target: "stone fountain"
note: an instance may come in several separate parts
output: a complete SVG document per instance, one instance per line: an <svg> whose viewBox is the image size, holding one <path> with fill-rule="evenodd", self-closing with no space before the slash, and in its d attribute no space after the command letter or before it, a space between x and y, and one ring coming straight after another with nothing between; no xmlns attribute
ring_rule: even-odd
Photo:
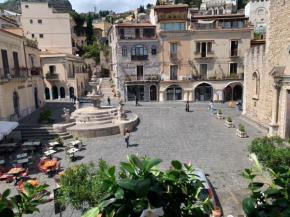
<svg viewBox="0 0 290 217"><path fill-rule="evenodd" d="M129 112L124 112L123 107L122 100L119 100L119 104L118 107L110 106L101 106L101 103L104 96L101 91L102 82L102 78L98 76L96 69L93 71L93 75L89 84L92 86L92 92L86 96L92 100L92 106L86 107L79 107L70 115L71 122L75 124L74 126L66 128L66 131L70 134L75 137L82 138L92 138L97 137L108 136L121 133L122 135L126 127L131 131L138 123L139 118L136 114Z"/></svg>

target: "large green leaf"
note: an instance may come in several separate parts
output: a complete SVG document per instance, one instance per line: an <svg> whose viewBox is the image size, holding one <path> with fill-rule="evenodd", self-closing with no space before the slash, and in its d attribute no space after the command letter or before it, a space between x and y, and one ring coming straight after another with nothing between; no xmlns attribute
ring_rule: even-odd
<svg viewBox="0 0 290 217"><path fill-rule="evenodd" d="M162 162L162 159L156 158L154 159L150 159L150 160L146 167L146 171L149 171L150 169L156 165L157 165Z"/></svg>
<svg viewBox="0 0 290 217"><path fill-rule="evenodd" d="M124 217L129 216L131 212L127 205L124 205L120 207L117 211L114 217Z"/></svg>
<svg viewBox="0 0 290 217"><path fill-rule="evenodd" d="M11 191L10 189L7 189L3 192L2 197L3 198L5 198L10 195Z"/></svg>
<svg viewBox="0 0 290 217"><path fill-rule="evenodd" d="M133 155L130 156L130 157L134 163L140 170L144 170L144 168L141 161L140 160L137 156Z"/></svg>
<svg viewBox="0 0 290 217"><path fill-rule="evenodd" d="M254 183L251 183L248 185L248 189L251 190L255 191L263 187L265 185L263 183L257 182L252 182Z"/></svg>
<svg viewBox="0 0 290 217"><path fill-rule="evenodd" d="M0 216L7 217L14 217L14 213L13 210L9 209L10 208L6 208L0 211Z"/></svg>
<svg viewBox="0 0 290 217"><path fill-rule="evenodd" d="M118 199L123 199L124 197L124 193L123 189L119 188L118 187L116 194L115 192L115 197Z"/></svg>
<svg viewBox="0 0 290 217"><path fill-rule="evenodd" d="M121 187L125 188L126 189L133 190L134 187L138 181L136 180L134 180L126 178L125 179L121 179L117 180L117 184Z"/></svg>
<svg viewBox="0 0 290 217"><path fill-rule="evenodd" d="M146 179L144 180L138 180L138 181L135 185L133 189L134 190L136 194L142 197L146 196L148 192L150 185L151 181L150 179Z"/></svg>
<svg viewBox="0 0 290 217"><path fill-rule="evenodd" d="M120 165L126 170L131 173L134 173L134 170L132 166L131 165L131 164L123 162L121 162Z"/></svg>
<svg viewBox="0 0 290 217"><path fill-rule="evenodd" d="M173 161L171 161L171 165L177 170L181 170L182 169L182 165L179 161L175 160Z"/></svg>
<svg viewBox="0 0 290 217"><path fill-rule="evenodd" d="M97 214L98 216L100 209L99 211L99 207L96 207L91 209L84 215L82 216L85 217L97 217Z"/></svg>
<svg viewBox="0 0 290 217"><path fill-rule="evenodd" d="M103 181L102 182L102 187L106 190L107 190L114 184L109 180L105 180Z"/></svg>
<svg viewBox="0 0 290 217"><path fill-rule="evenodd" d="M112 178L115 174L115 166L112 166L112 167L108 169L108 173Z"/></svg>
<svg viewBox="0 0 290 217"><path fill-rule="evenodd" d="M34 186L30 183L24 182L23 185L25 191L27 196L30 197L34 194Z"/></svg>
<svg viewBox="0 0 290 217"><path fill-rule="evenodd" d="M104 208L108 206L110 204L115 202L116 200L116 198L111 198L111 199L104 201L103 201L99 204Z"/></svg>
<svg viewBox="0 0 290 217"><path fill-rule="evenodd" d="M242 206L245 213L247 217L254 217L255 215L254 213L256 200L252 198L245 198L242 203Z"/></svg>
<svg viewBox="0 0 290 217"><path fill-rule="evenodd" d="M277 189L269 189L265 191L264 194L266 195L270 195L280 193L281 191Z"/></svg>

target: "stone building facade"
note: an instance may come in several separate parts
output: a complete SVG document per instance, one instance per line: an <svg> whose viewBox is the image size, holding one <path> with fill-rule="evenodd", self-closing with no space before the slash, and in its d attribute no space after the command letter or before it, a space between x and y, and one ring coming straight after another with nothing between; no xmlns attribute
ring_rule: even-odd
<svg viewBox="0 0 290 217"><path fill-rule="evenodd" d="M244 96L244 110L243 114L248 120L266 130L270 136L277 135L290 138L290 76L290 29L288 28L290 25L290 16L289 12L290 8L290 2L285 0L271 0L269 3L269 12L267 32L266 46L249 49L245 59L245 87L246 93ZM279 26L277 23L279 20Z"/></svg>
<svg viewBox="0 0 290 217"><path fill-rule="evenodd" d="M155 26L149 23L125 23L123 24L117 24L112 27L109 33L109 41L112 51L112 70L111 74L117 89L119 97L127 101L133 101L136 97L141 101L158 101L159 77L159 63L158 58L159 46L159 42L155 35L156 34L156 30Z"/></svg>

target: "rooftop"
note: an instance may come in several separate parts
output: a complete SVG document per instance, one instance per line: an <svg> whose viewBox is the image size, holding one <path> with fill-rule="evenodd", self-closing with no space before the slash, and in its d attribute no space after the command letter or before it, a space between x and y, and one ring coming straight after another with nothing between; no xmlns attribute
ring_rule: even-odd
<svg viewBox="0 0 290 217"><path fill-rule="evenodd" d="M120 27L129 27L133 26L140 27L155 27L155 25L153 25L150 23L121 23L123 24L118 24L115 26Z"/></svg>
<svg viewBox="0 0 290 217"><path fill-rule="evenodd" d="M166 5L154 6L151 8L156 9L171 8L184 8L184 7L188 8L190 6L186 4L178 4L176 5Z"/></svg>

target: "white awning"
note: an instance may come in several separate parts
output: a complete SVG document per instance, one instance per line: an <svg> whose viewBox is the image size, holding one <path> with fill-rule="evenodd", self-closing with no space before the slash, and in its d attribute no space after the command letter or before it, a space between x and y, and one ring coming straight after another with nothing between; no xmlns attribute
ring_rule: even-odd
<svg viewBox="0 0 290 217"><path fill-rule="evenodd" d="M0 138L2 139L5 136L12 132L12 130L13 130L18 126L19 126L18 122L12 122L0 121ZM2 138L1 137L2 135Z"/></svg>
<svg viewBox="0 0 290 217"><path fill-rule="evenodd" d="M210 24L214 23L215 20L209 20L211 21L205 20L207 21L203 20L198 20L198 23L201 24Z"/></svg>

